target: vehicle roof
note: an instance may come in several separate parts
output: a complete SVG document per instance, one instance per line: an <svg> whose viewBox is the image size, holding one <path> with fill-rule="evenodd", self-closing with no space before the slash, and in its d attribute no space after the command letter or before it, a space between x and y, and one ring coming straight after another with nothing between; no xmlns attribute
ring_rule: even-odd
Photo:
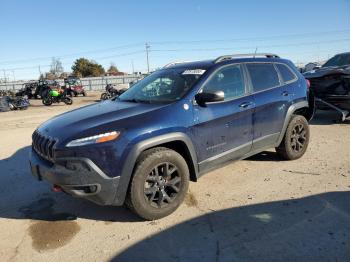
<svg viewBox="0 0 350 262"><path fill-rule="evenodd" d="M344 55L350 55L350 52L345 52L343 53L339 53L333 56Z"/></svg>
<svg viewBox="0 0 350 262"><path fill-rule="evenodd" d="M216 63L215 64L215 59L209 60L195 61L191 62L175 63L172 65L167 66L163 69L208 69L214 66L219 66L229 64L239 63L250 62L280 62L289 63L290 61L285 59L279 58L263 58L259 57L253 58L254 57L250 57L246 58L235 58L229 59Z"/></svg>

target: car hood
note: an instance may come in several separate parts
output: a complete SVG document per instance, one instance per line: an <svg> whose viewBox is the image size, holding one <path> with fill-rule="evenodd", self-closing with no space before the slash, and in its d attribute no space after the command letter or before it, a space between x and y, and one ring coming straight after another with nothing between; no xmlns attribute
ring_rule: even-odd
<svg viewBox="0 0 350 262"><path fill-rule="evenodd" d="M343 66L335 67L337 66L327 67L322 67L316 70L313 70L306 72L303 74L305 78L309 79L323 77L328 75L337 74L350 74L350 65L345 65L347 66Z"/></svg>
<svg viewBox="0 0 350 262"><path fill-rule="evenodd" d="M101 132L105 132L114 131L111 129L122 128L126 128L128 123L127 119L144 114L148 114L153 111L165 106L164 104L150 104L126 102L108 100L83 107L57 116L43 123L38 129L39 132L44 135L56 138L62 142L64 140L68 138L73 138L76 136L81 136L81 132L85 134L82 136L88 136L95 135Z"/></svg>

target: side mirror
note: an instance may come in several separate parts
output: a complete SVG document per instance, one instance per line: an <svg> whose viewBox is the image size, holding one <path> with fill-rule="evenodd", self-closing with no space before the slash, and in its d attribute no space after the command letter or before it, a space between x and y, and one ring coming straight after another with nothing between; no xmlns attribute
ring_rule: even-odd
<svg viewBox="0 0 350 262"><path fill-rule="evenodd" d="M203 106L204 106L207 104L205 103L216 102L224 101L224 92L222 91L217 91L211 93L207 92L199 93L195 95L195 99L198 105Z"/></svg>

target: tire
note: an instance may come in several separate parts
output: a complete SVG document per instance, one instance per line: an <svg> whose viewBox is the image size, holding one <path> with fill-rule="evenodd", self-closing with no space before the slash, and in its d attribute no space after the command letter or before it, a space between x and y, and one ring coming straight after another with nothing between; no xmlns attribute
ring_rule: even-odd
<svg viewBox="0 0 350 262"><path fill-rule="evenodd" d="M84 90L82 94L85 98L86 95L86 92Z"/></svg>
<svg viewBox="0 0 350 262"><path fill-rule="evenodd" d="M162 218L174 212L184 200L189 187L189 170L186 162L180 154L168 148L158 147L146 151L142 153L135 167L134 172L130 186L125 204L135 213L139 216L147 220L153 220ZM163 173L167 166L171 173L168 177ZM158 178L156 174L156 168L158 171Z"/></svg>
<svg viewBox="0 0 350 262"><path fill-rule="evenodd" d="M294 115L291 119L286 130L284 137L280 145L276 148L276 152L285 160L294 160L299 158L303 156L308 146L310 137L310 132L308 123L304 116L298 115Z"/></svg>
<svg viewBox="0 0 350 262"><path fill-rule="evenodd" d="M48 106L52 105L52 101L53 102L51 98L52 97L45 97L42 99L42 103L46 106Z"/></svg>
<svg viewBox="0 0 350 262"><path fill-rule="evenodd" d="M102 93L101 96L101 98L99 99L103 100L107 100L108 98L108 94L106 93Z"/></svg>
<svg viewBox="0 0 350 262"><path fill-rule="evenodd" d="M71 98L67 97L65 97L63 101L66 105L72 105L73 104L73 100Z"/></svg>

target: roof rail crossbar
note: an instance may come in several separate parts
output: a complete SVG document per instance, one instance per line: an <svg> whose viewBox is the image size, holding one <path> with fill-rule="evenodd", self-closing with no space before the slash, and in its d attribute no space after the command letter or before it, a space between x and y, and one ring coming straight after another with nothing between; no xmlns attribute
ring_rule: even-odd
<svg viewBox="0 0 350 262"><path fill-rule="evenodd" d="M258 57L275 58L281 58L277 55L272 53L250 53L246 54L239 54L227 55L221 56L215 59L214 62L214 63L218 63L223 61L232 59L236 58L253 57L253 58Z"/></svg>

